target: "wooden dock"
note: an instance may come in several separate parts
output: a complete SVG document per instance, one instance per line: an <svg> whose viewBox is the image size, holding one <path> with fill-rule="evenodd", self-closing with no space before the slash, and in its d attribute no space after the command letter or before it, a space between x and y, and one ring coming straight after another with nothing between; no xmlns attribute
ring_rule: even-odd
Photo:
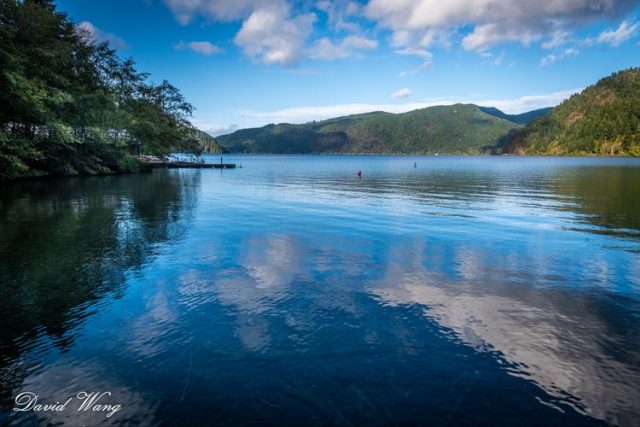
<svg viewBox="0 0 640 427"><path fill-rule="evenodd" d="M148 162L143 162L147 165L152 168L161 168L176 169L183 168L206 169L236 169L236 163L203 163L199 162L177 161L150 161Z"/></svg>
<svg viewBox="0 0 640 427"><path fill-rule="evenodd" d="M236 164L234 163L213 163L209 165L212 165L214 169L234 169L236 168Z"/></svg>

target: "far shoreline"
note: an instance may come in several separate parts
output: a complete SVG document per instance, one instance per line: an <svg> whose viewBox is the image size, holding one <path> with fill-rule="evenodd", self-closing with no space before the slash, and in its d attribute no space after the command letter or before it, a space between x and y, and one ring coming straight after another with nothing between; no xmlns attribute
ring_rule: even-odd
<svg viewBox="0 0 640 427"><path fill-rule="evenodd" d="M470 157L493 158L500 158L504 157L513 158L520 158L537 157L550 158L554 157L561 158L640 158L640 156L634 156L620 155L616 156L586 155L582 155L570 154L566 155L534 154L525 154L521 155L515 154L466 154L448 153L431 154L397 153L241 153L237 153L211 154L207 153L203 153L203 155L218 157L231 156L346 156L369 156L373 157L378 156L418 157Z"/></svg>
<svg viewBox="0 0 640 427"><path fill-rule="evenodd" d="M226 153L222 154L218 153L203 153L201 157L214 158L218 158L227 156L246 157L301 157L305 156L310 157L389 157L424 158L433 159L440 158L444 159L459 158L487 158L496 159L500 158L511 159L549 159L553 158L562 159L607 159L611 160L616 159L636 159L640 160L640 156L609 156L587 155L553 155L537 154L525 155L503 154L498 155L494 154L419 154L397 153ZM104 177L154 173L152 168L144 167L144 163L141 161L141 167L137 170L105 172L90 174L86 173L66 174L52 174L30 175L1 179L0 184L15 182L33 181L54 180L65 178L81 178ZM176 154L185 154L183 153L173 153Z"/></svg>

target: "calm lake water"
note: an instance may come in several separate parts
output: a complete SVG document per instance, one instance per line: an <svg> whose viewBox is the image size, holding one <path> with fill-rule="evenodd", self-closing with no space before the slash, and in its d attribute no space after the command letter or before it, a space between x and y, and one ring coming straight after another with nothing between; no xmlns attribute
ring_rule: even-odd
<svg viewBox="0 0 640 427"><path fill-rule="evenodd" d="M136 175L28 181L1 185L0 203L0 424L31 425L53 423L100 425L397 425L538 426L640 425L640 159L513 158L354 156L227 156L244 167L236 170L175 170ZM13 412L15 397L23 391L38 394L38 403L71 402L60 412ZM122 405L110 418L102 411L78 411L78 392L112 392L99 402Z"/></svg>

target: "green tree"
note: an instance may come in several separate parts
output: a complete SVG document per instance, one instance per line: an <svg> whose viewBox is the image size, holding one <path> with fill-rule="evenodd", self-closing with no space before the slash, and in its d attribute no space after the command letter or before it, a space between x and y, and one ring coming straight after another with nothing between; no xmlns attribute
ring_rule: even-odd
<svg viewBox="0 0 640 427"><path fill-rule="evenodd" d="M76 26L62 13L58 12L52 0L0 0L0 178L47 174L102 173L135 169L138 164L129 155L139 153L162 154L176 150L195 149L194 145L185 143L193 131L188 119L194 110L177 88L165 81L158 85L149 82L149 74L138 72L132 59L123 59L106 43L96 43L89 34Z"/></svg>

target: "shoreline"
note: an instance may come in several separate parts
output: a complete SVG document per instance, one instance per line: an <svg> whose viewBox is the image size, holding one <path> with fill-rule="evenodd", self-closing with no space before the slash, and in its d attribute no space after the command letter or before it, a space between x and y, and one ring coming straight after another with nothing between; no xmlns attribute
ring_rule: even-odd
<svg viewBox="0 0 640 427"><path fill-rule="evenodd" d="M473 154L441 153L437 154L403 153L243 153L239 152L237 153L211 154L213 156L281 156L325 156L346 157L365 156L376 157L386 156L409 157L467 157L490 158L499 158L503 157L514 158L523 158L536 157L549 158L553 157L564 158L634 158L640 159L640 156L618 155L612 155L604 156L595 154L591 155L565 154L567 155L547 154Z"/></svg>
<svg viewBox="0 0 640 427"><path fill-rule="evenodd" d="M304 156L313 157L405 157L419 157L433 159L440 158L444 159L457 158L501 158L518 159L535 158L548 159L552 158L565 159L640 159L640 156L610 156L588 155L549 155L541 154L513 155L507 154L497 155L475 154L418 154L396 153L225 153L224 155L207 153L202 156L209 156L218 158L227 156L250 157L267 157L271 156L284 157L300 157ZM4 183L37 180L46 180L77 177L79 178L123 175L145 173L152 173L156 167L149 163L139 161L135 168L124 170L114 170L110 172L101 171L94 173L89 173L83 172L64 174L56 173L48 173L28 175L10 178L6 178L0 179L0 183Z"/></svg>

